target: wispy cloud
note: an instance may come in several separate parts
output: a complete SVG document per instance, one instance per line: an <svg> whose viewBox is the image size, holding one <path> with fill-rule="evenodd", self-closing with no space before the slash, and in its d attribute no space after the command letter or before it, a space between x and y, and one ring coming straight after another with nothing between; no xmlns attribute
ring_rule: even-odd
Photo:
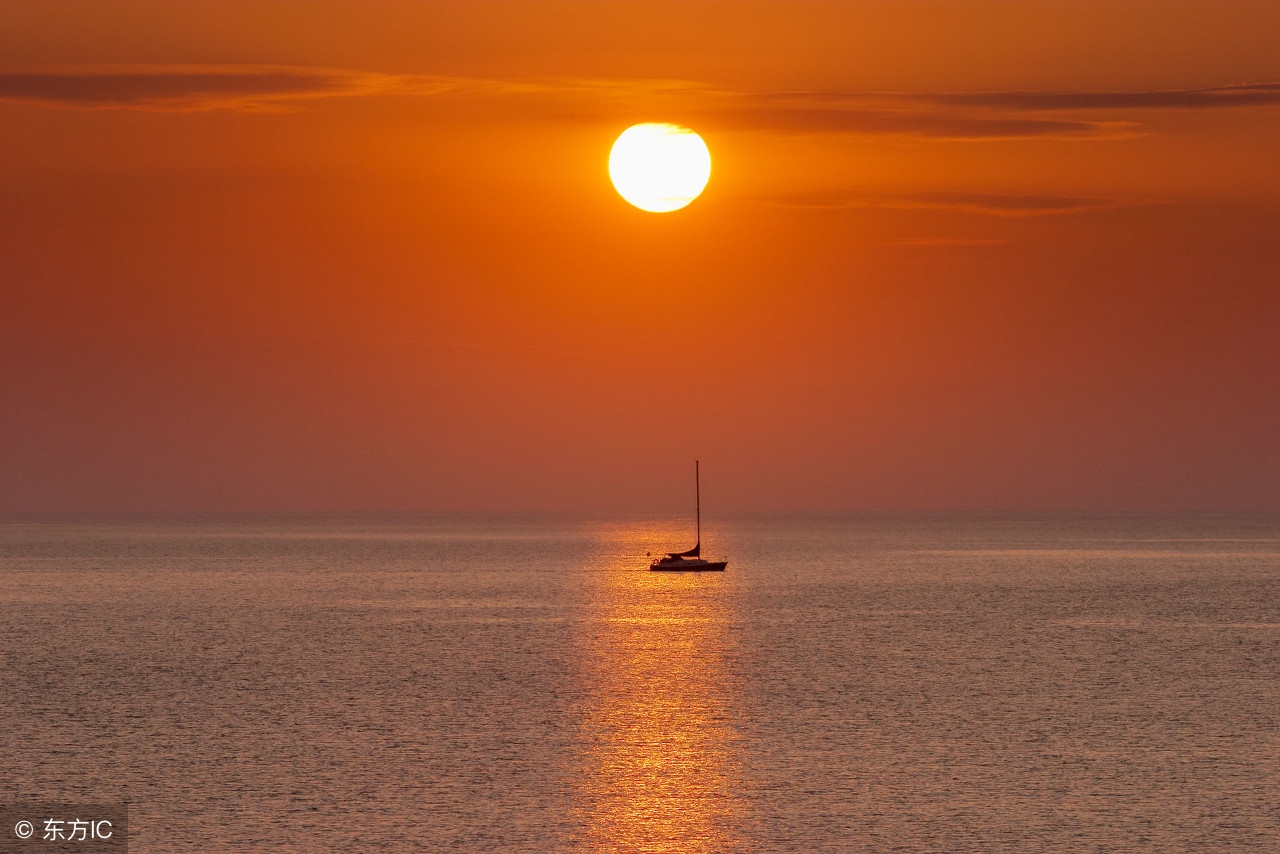
<svg viewBox="0 0 1280 854"><path fill-rule="evenodd" d="M849 105L839 109L798 107L785 104L710 111L708 118L723 126L742 129L803 133L844 134L873 137L912 137L945 140L982 140L1044 138L1121 138L1135 135L1140 130L1137 124L1125 121L1100 121L1069 117L1044 117L1003 114L960 109L884 109L877 106Z"/></svg>
<svg viewBox="0 0 1280 854"><path fill-rule="evenodd" d="M1100 110L1205 109L1250 107L1280 105L1280 83L1256 83L1183 90L1043 92L1026 91L972 93L945 93L904 96L893 96L941 106L982 107L1013 111L1093 111Z"/></svg>
<svg viewBox="0 0 1280 854"><path fill-rule="evenodd" d="M406 85L403 77L347 70L286 66L229 65L101 65L48 67L0 72L0 101L28 102L51 107L118 108L183 111L217 109L253 110L278 108L289 102L307 98L370 95ZM425 91L423 79L415 83Z"/></svg>
<svg viewBox="0 0 1280 854"><path fill-rule="evenodd" d="M1141 204L1151 204L1145 200L1043 195L1013 195L970 193L937 193L882 197L842 194L810 194L781 196L763 200L770 204L793 208L834 209L879 208L907 210L934 210L1009 218L1018 218L1088 213Z"/></svg>
<svg viewBox="0 0 1280 854"><path fill-rule="evenodd" d="M299 66L219 64L136 64L128 65L71 65L0 68L0 101L32 103L48 107L89 108L118 108L183 111L219 109L254 110L277 108L305 99L395 94L414 97L440 96L444 94L593 100L599 105L624 105L638 98L664 97L706 91L684 81L658 80L564 80L520 81L441 75L398 75L349 69Z"/></svg>
<svg viewBox="0 0 1280 854"><path fill-rule="evenodd" d="M661 112L719 128L791 133L913 138L928 140L982 140L1047 138L1114 139L1140 135L1142 111L1272 107L1280 104L1280 83L1259 83L1184 90L1042 92L850 92L828 91L754 92L728 90L681 80L577 79L526 81L426 75L396 75L356 70L272 65L156 65L50 66L0 70L0 101L31 103L51 107L185 111L219 109L249 111L292 109L309 99L386 95L417 97L447 96L506 99L506 109L490 109L489 115L517 115L591 121L627 119Z"/></svg>
<svg viewBox="0 0 1280 854"><path fill-rule="evenodd" d="M1011 241L1003 239L982 238L944 237L905 237L892 241L893 245L909 247L989 247L1010 245Z"/></svg>
<svg viewBox="0 0 1280 854"><path fill-rule="evenodd" d="M1194 110L1280 106L1280 83L1258 83L1185 90L1123 91L868 92L804 91L722 94L712 113L730 124L746 128L807 133L836 133L874 136L893 136L959 140L1050 138L1118 139L1142 134L1140 113L1151 110Z"/></svg>

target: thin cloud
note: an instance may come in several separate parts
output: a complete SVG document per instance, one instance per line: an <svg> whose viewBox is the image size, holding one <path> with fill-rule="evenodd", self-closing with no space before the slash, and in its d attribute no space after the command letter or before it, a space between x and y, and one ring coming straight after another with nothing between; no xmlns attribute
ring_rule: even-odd
<svg viewBox="0 0 1280 854"><path fill-rule="evenodd" d="M1280 105L1280 83L1252 83L1184 90L1040 92L1024 91L914 93L910 92L850 92L796 91L753 93L721 93L707 116L731 127L782 132L847 134L882 137L911 137L944 140L979 140L1043 138L1122 139L1142 135L1141 122L1115 114L1126 111L1264 108Z"/></svg>
<svg viewBox="0 0 1280 854"><path fill-rule="evenodd" d="M983 107L1013 111L1066 111L1175 109L1180 110L1194 110L1251 107L1280 105L1280 83L1256 83L1183 90L1046 92L945 93L928 95L907 96L918 102L949 106Z"/></svg>
<svg viewBox="0 0 1280 854"><path fill-rule="evenodd" d="M0 72L0 101L31 103L49 107L96 108L126 108L152 110L264 109L279 108L290 101L308 98L369 95L404 87L403 77L348 70L284 66L219 65L118 65L114 66L67 66ZM416 81L419 88L425 92L424 80Z"/></svg>
<svg viewBox="0 0 1280 854"><path fill-rule="evenodd" d="M976 238L934 237L906 237L892 241L893 245L909 247L989 247L1010 245L1012 241L1001 239Z"/></svg>
<svg viewBox="0 0 1280 854"><path fill-rule="evenodd" d="M640 98L664 97L701 90L686 81L656 80L590 80L517 81L438 75L396 75L357 70L300 66L246 65L137 64L45 66L0 70L0 102L19 102L57 108L116 108L167 111L281 109L304 99L385 95L420 97L452 95L569 100L586 98L620 107Z"/></svg>
<svg viewBox="0 0 1280 854"><path fill-rule="evenodd" d="M1121 121L1096 121L1077 118L979 114L963 110L884 110L853 106L842 109L810 109L781 106L774 107L756 107L707 113L707 117L719 125L737 129L776 131L796 133L847 134L872 137L910 137L957 141L1042 138L1098 138L1114 139L1130 137L1139 133L1138 124Z"/></svg>
<svg viewBox="0 0 1280 854"><path fill-rule="evenodd" d="M764 200L768 203L784 207L831 210L869 208L912 210L935 210L1007 218L1019 218L1090 213L1151 202L1143 200L1043 195L1011 195L968 193L939 193L883 197L862 196L847 194L814 194L782 196Z"/></svg>
<svg viewBox="0 0 1280 854"><path fill-rule="evenodd" d="M573 121L632 120L638 115L662 114L715 129L948 141L1035 139L1107 140L1129 138L1143 133L1142 124L1122 113L1157 109L1262 108L1280 105L1280 83L1258 83L1185 90L1130 91L918 93L902 92L747 92L719 89L684 80L565 79L524 81L424 75L393 75L359 70L267 65L160 65L33 66L0 71L0 100L67 108L181 111L210 110L262 111L295 109L308 99L386 95L421 98L441 97L499 99L485 115L538 117Z"/></svg>
<svg viewBox="0 0 1280 854"><path fill-rule="evenodd" d="M789 91L743 94L760 103L784 108L831 109L852 110L873 108L904 109L926 107L986 108L999 111L1070 112L1127 109L1193 109L1271 106L1280 104L1280 83L1244 83L1223 86L1173 90L999 91L956 92L899 92Z"/></svg>

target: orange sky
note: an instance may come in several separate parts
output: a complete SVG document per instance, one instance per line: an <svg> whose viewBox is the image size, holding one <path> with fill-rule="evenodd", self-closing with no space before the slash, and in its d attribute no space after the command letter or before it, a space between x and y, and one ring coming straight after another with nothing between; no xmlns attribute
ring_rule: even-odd
<svg viewBox="0 0 1280 854"><path fill-rule="evenodd" d="M1280 3L1270 2L695 2L10 2L0 13L0 512L571 510L680 512L687 503L688 462L704 460L707 504L723 510L1280 510ZM607 150L620 130L637 121L684 122L705 137L715 162L707 192L684 211L656 216L628 207L608 185Z"/></svg>

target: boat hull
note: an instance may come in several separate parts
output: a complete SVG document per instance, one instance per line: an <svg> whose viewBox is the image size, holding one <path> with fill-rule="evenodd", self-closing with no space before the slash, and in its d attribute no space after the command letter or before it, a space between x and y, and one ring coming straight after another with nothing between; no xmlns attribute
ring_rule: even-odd
<svg viewBox="0 0 1280 854"><path fill-rule="evenodd" d="M679 561L655 561L649 566L650 571L678 572L725 571L728 561L684 560Z"/></svg>

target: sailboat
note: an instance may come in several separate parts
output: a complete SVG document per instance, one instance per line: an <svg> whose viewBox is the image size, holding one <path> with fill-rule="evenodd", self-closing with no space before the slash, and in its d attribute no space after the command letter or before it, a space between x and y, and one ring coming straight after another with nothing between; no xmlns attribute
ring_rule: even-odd
<svg viewBox="0 0 1280 854"><path fill-rule="evenodd" d="M654 560L649 567L650 571L725 571L728 561L708 561L700 557L700 483L699 462L695 460L696 531L697 539L695 546L687 551L676 553L668 553L665 557Z"/></svg>

